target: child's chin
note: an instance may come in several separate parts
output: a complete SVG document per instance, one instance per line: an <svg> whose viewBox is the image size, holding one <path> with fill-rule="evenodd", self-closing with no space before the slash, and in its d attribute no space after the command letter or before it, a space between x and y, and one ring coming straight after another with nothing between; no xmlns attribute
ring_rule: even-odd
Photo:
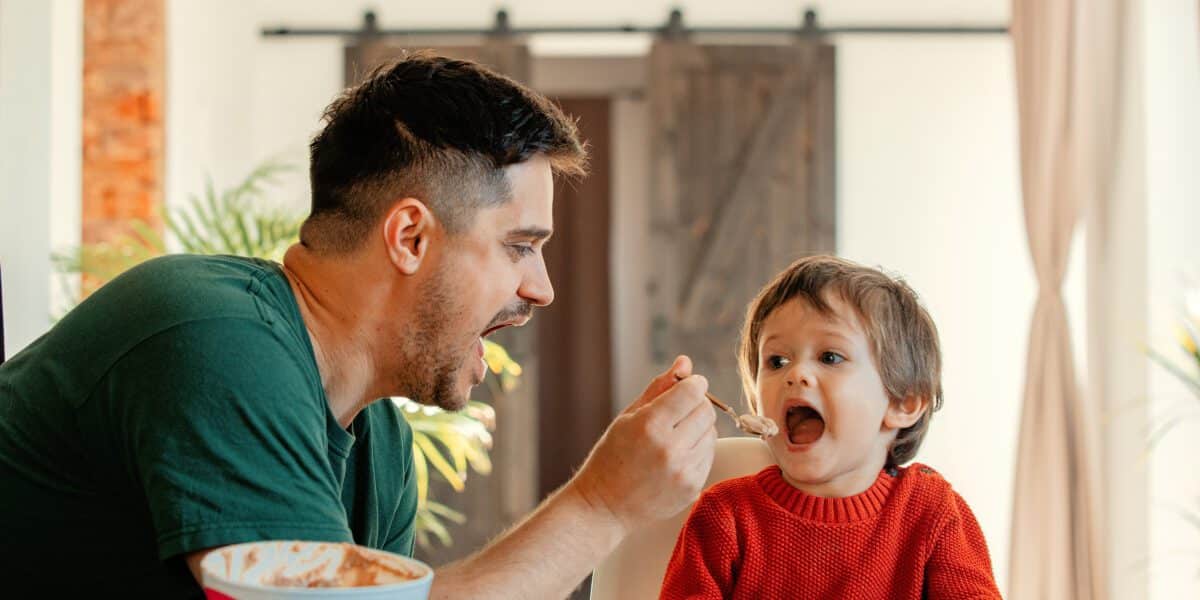
<svg viewBox="0 0 1200 600"><path fill-rule="evenodd" d="M822 480L827 471L816 457L806 454L798 454L785 452L780 456L776 456L776 461L783 472L792 483L808 483Z"/></svg>
<svg viewBox="0 0 1200 600"><path fill-rule="evenodd" d="M803 489L807 486L815 485L824 480L819 472L811 468L806 467L798 468L794 467L790 468L784 465L780 465L785 480L793 486L798 488Z"/></svg>

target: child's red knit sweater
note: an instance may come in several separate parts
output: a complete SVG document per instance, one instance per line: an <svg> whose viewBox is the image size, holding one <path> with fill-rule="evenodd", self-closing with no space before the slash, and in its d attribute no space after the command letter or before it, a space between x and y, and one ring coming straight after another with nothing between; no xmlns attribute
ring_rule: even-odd
<svg viewBox="0 0 1200 600"><path fill-rule="evenodd" d="M823 498L809 495L791 486L782 477L779 467L774 465L754 475L722 482L709 489L698 501L680 535L665 576L661 598L671 600L686 598L783 599L992 599L999 598L984 537L969 507L941 476L925 465L915 464L910 467L881 472L872 486L861 494L845 498Z"/></svg>

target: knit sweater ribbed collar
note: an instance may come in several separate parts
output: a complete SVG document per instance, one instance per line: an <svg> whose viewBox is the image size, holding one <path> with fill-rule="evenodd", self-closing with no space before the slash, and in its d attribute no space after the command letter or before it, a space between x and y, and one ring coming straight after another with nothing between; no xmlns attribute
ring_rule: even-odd
<svg viewBox="0 0 1200 600"><path fill-rule="evenodd" d="M828 498L811 495L794 487L784 479L778 465L773 465L759 472L755 478L761 489L782 508L802 518L825 523L849 523L868 519L878 515L897 479L882 469L875 481L868 489L857 495L840 498Z"/></svg>

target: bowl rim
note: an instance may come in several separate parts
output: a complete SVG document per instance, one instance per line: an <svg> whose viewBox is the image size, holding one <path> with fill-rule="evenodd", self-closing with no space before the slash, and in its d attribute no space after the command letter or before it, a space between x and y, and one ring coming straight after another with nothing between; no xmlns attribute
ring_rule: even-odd
<svg viewBox="0 0 1200 600"><path fill-rule="evenodd" d="M223 586L238 588L242 591L267 592L278 592L285 591L289 595L309 595L316 596L329 595L333 590L340 594L355 593L367 594L383 591L397 591L429 585L435 572L431 566L415 558L350 542L343 542L308 540L259 540L226 545L215 548L201 561L200 568L203 579L201 588L211 588L210 580ZM269 544L273 545L282 544L349 544L371 554L380 554L400 559L423 570L423 576L411 580L366 586L330 587L313 588L301 587L272 586L229 579L213 571L210 566L218 557L217 550L228 550Z"/></svg>

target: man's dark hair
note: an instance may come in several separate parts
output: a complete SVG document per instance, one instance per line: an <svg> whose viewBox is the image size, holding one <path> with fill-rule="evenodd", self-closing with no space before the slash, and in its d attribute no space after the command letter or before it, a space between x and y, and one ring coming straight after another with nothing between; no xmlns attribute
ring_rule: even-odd
<svg viewBox="0 0 1200 600"><path fill-rule="evenodd" d="M452 234L467 230L480 207L504 203L511 198L502 169L540 154L548 159L555 174L581 178L586 172L586 151L579 138L576 124L548 99L511 79L473 62L419 52L378 68L361 84L346 91L324 111L325 128L310 142L312 209L300 232L303 244L320 252L343 252L358 249L391 201L410 196L422 200Z"/></svg>

